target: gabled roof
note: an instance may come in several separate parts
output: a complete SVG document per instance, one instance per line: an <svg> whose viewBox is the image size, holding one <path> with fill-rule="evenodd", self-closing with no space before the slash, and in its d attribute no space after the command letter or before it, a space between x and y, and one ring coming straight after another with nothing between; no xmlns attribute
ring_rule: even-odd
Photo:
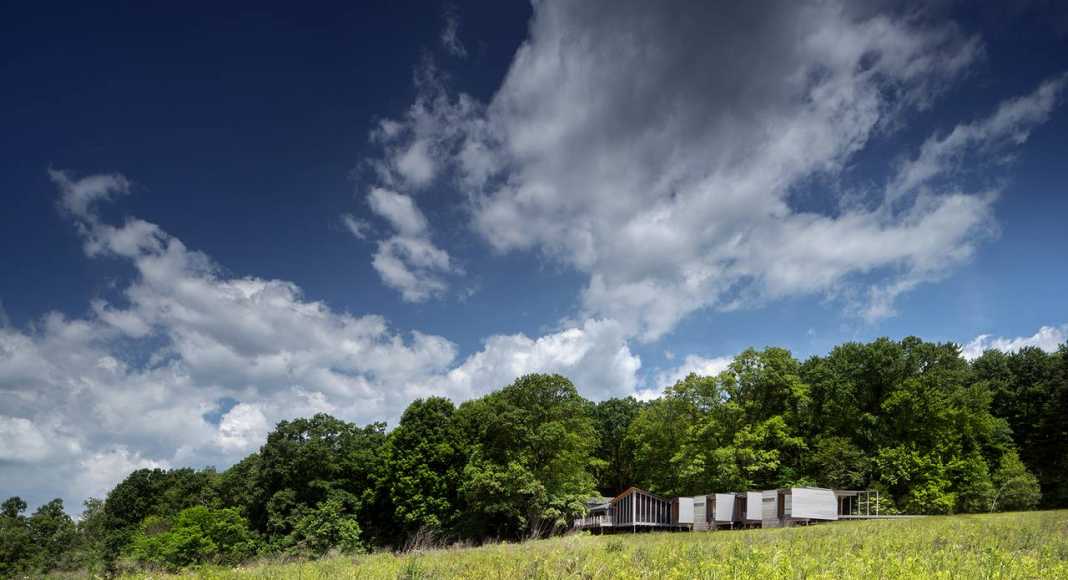
<svg viewBox="0 0 1068 580"><path fill-rule="evenodd" d="M659 500L666 501L669 500L635 486L630 486L611 500L612 504L626 496L637 493L652 497Z"/></svg>

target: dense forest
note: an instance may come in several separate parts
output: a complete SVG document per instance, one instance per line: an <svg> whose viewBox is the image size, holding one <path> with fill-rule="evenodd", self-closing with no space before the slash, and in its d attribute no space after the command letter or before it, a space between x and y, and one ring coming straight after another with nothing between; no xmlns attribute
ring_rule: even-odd
<svg viewBox="0 0 1068 580"><path fill-rule="evenodd" d="M459 404L438 397L412 402L392 432L382 423L359 426L325 415L280 422L258 451L223 472L210 469L138 470L100 499L90 499L76 522L57 499L26 515L26 503L17 497L4 501L0 517L0 576L78 568L110 572L129 565L174 569L201 562L236 563L258 555L318 556L331 551L353 552L379 548L402 549L413 542L471 542L532 537L562 531L593 495L612 495L633 484L667 496L800 485L880 490L884 512L935 514L1066 507L1068 499L1068 345L1051 354L1031 347L1011 354L991 350L970 363L961 356L959 346L908 339L843 344L825 356L799 361L784 349L746 350L718 377L688 376L656 400L614 399L594 403L583 398L567 377L530 374L484 397Z"/></svg>

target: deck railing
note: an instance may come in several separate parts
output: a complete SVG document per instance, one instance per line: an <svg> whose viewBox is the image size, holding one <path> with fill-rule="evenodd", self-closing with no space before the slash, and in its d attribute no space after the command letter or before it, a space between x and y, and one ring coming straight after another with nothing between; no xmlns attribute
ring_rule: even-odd
<svg viewBox="0 0 1068 580"><path fill-rule="evenodd" d="M575 519L573 527L578 528L603 527L613 525L610 517L606 515L598 515L596 516L589 516L582 518Z"/></svg>

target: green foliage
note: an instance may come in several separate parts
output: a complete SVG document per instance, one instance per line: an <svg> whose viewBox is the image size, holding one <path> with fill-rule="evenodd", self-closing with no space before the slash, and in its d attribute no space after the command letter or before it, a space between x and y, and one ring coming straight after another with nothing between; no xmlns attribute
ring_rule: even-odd
<svg viewBox="0 0 1068 580"><path fill-rule="evenodd" d="M898 342L882 338L868 344L847 344L836 348L826 357L813 357L801 365L785 349L748 350L738 355L726 371L715 377L689 376L668 390L664 397L645 406L629 425L628 438L634 449L636 484L665 495L690 495L716 490L768 489L793 485L813 485L849 489L881 488L896 502L892 509L915 513L985 512L996 493L992 467L1015 447L1006 421L990 412L995 400L990 380L976 380L976 374L954 344L935 344L908 337ZM991 372L994 377L1012 376L1012 369L1004 365L1002 374Z"/></svg>
<svg viewBox="0 0 1068 580"><path fill-rule="evenodd" d="M260 449L258 465L246 477L253 480L254 493L247 508L253 527L262 533L278 537L289 535L308 511L316 509L320 503L339 494L345 495L349 513L363 519L361 524L374 521L371 512L362 508L374 504L378 492L377 483L386 438L384 423L375 423L362 428L323 413L310 418L282 422L269 434L266 444Z"/></svg>
<svg viewBox="0 0 1068 580"><path fill-rule="evenodd" d="M451 401L440 397L414 401L405 411L398 426L390 435L385 449L386 463L382 485L387 491L390 504L393 508L395 523L401 536L408 536L423 530L449 534L454 530L463 507L459 489L467 459L466 445L463 434L454 420L455 408Z"/></svg>
<svg viewBox="0 0 1068 580"><path fill-rule="evenodd" d="M1047 507L1068 505L1068 430L1068 364L1068 345L1062 345L1058 352L1049 354L1030 346L1010 355L991 349L975 360L973 365L977 380L988 386L992 394L992 411L1006 420L1020 457L1029 470L1037 476L1041 486L1042 504Z"/></svg>
<svg viewBox="0 0 1068 580"><path fill-rule="evenodd" d="M1002 510L1023 510L1034 509L1040 501L1041 493L1038 480L1026 467L1015 452L1008 452L1001 458L999 466L993 477L993 492L989 511Z"/></svg>
<svg viewBox="0 0 1068 580"><path fill-rule="evenodd" d="M25 573L32 569L37 550L33 543L32 533L28 524L27 519L23 514L28 504L17 495L4 501L0 515L0 577L7 577Z"/></svg>
<svg viewBox="0 0 1068 580"><path fill-rule="evenodd" d="M0 510L0 514L3 517L15 519L19 518L23 512L28 508L27 504L21 497L13 496L4 501Z"/></svg>
<svg viewBox="0 0 1068 580"><path fill-rule="evenodd" d="M261 562L233 570L210 570L205 576L218 580L258 578L351 578L367 579L510 578L652 578L668 580L686 580L697 578L801 579L806 578L861 580L876 579L933 579L1016 578L1062 580L1068 576L1068 534L1063 533L1067 511L921 518L912 520L852 522L774 530L753 530L684 534L573 535L520 543L495 543L480 547L405 553L378 552L355 559L348 557L327 558L316 562Z"/></svg>
<svg viewBox="0 0 1068 580"><path fill-rule="evenodd" d="M635 479L632 484L641 486L655 493L670 495L684 488L684 482L700 476L704 465L691 463L679 465L687 456L682 453L683 445L690 441L690 423L697 415L697 408L689 398L675 395L669 394L646 405L632 421L628 429L626 444L634 448L634 469ZM697 380L696 375L692 375L686 380Z"/></svg>
<svg viewBox="0 0 1068 580"><path fill-rule="evenodd" d="M279 423L260 450L220 474L211 469L137 470L114 487L104 501L90 500L76 525L55 499L26 516L26 502L12 497L0 505L0 576L31 575L80 568L95 574L111 574L120 554L146 566L174 569L196 564L232 564L259 553L320 557L331 552L360 552L382 546L402 547L414 537L477 542L532 537L566 528L594 493L614 494L632 484L666 496L804 485L880 490L880 513L944 514L1068 506L1068 345L1051 354L1033 348L1010 354L991 351L969 364L954 345L910 339L841 344L826 355L799 362L785 349L745 350L717 377L687 376L651 403L628 398L591 403L562 375L526 375L500 390L457 407L443 397L414 401L390 434L380 422L362 427L324 414ZM653 556L636 551L627 557L645 562Z"/></svg>
<svg viewBox="0 0 1068 580"><path fill-rule="evenodd" d="M353 553L362 549L361 530L352 509L352 500L346 501L339 493L298 517L289 539L290 543L301 553L308 553L320 556L333 549L346 553Z"/></svg>
<svg viewBox="0 0 1068 580"><path fill-rule="evenodd" d="M871 461L852 439L844 436L821 433L814 438L810 447L810 452L805 454L806 473L810 474L813 480L823 485L836 489L861 489L870 479Z"/></svg>
<svg viewBox="0 0 1068 580"><path fill-rule="evenodd" d="M103 508L107 531L104 540L104 559L109 569L118 557L126 549L141 523L149 516L168 518L176 515L184 509L195 506L216 506L218 502L215 490L219 476L213 469L199 470L183 468L173 470L145 469L136 470L109 492Z"/></svg>
<svg viewBox="0 0 1068 580"><path fill-rule="evenodd" d="M105 539L108 533L108 523L104 509L104 501L96 498L89 498L84 502L82 513L76 525L76 537L71 547L71 559L73 567L83 569L92 574L102 573L107 567Z"/></svg>
<svg viewBox="0 0 1068 580"><path fill-rule="evenodd" d="M647 406L633 422L630 437L636 444L637 473L642 476L653 491L667 495L691 495L716 490L765 489L795 483L801 480L807 442L800 434L800 426L806 421L810 406L809 386L800 379L800 364L784 349L769 348L763 351L748 350L739 355L725 372L716 377L701 377L691 375L668 390L665 397Z"/></svg>
<svg viewBox="0 0 1068 580"><path fill-rule="evenodd" d="M513 538L549 532L569 525L572 518L584 512L585 501L596 491L592 470L604 465L592 456L597 443L595 424L588 405L570 381L560 375L527 375L501 390L461 406L456 419L470 441L470 459L465 467L460 493L468 508L465 514L464 530L477 537L496 537Z"/></svg>
<svg viewBox="0 0 1068 580"><path fill-rule="evenodd" d="M627 437L630 426L644 405L633 397L609 399L598 403L592 409L599 443L594 455L604 461L604 465L595 469L598 491L607 496L614 496L623 491L635 481L635 472L634 459L635 449L634 440Z"/></svg>
<svg viewBox="0 0 1068 580"><path fill-rule="evenodd" d="M66 549L73 544L76 537L76 527L71 517L65 513L62 500L54 499L38 508L28 520L31 537L37 552L34 568L38 570L47 571L59 568L65 569L71 567L70 556Z"/></svg>
<svg viewBox="0 0 1068 580"><path fill-rule="evenodd" d="M73 565L71 548L76 540L76 527L71 517L64 512L62 499L55 499L41 506L29 517L22 515L28 505L18 496L7 499L3 504L0 519L0 576L49 572L58 569L71 569Z"/></svg>
<svg viewBox="0 0 1068 580"><path fill-rule="evenodd" d="M139 562L173 570L186 566L203 563L234 564L247 558L256 552L257 543L245 520L236 508L213 509L202 506L197 506L182 510L172 519L153 515L144 519L132 540L129 552L131 557Z"/></svg>

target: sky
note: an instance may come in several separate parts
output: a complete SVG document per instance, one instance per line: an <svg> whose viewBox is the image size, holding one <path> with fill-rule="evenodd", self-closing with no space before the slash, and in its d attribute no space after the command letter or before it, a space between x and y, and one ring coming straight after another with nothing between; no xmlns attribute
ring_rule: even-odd
<svg viewBox="0 0 1068 580"><path fill-rule="evenodd" d="M562 372L587 398L652 397L690 372L714 374L746 347L784 346L800 358L824 354L841 342L912 336L957 343L969 359L986 349L1057 348L1068 332L1066 248L1068 244L1068 9L1056 2L655 2L366 2L308 7L285 3L154 3L8 6L0 23L0 203L0 496L20 495L35 505L59 496L72 513L138 467L227 466L257 449L276 421L325 412L359 423L395 422L409 402L428 395L471 400L531 372Z"/></svg>

